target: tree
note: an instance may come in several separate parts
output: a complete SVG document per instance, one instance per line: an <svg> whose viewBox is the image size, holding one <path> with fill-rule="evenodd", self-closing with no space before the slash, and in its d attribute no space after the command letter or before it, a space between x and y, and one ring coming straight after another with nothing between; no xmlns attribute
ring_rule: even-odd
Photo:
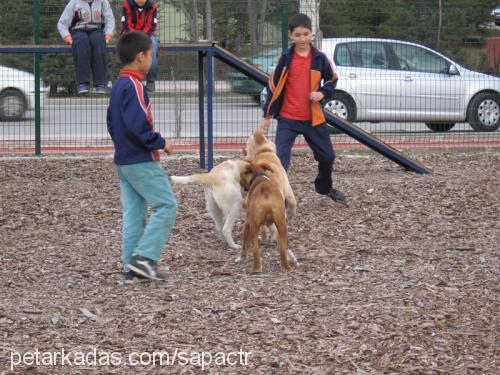
<svg viewBox="0 0 500 375"><path fill-rule="evenodd" d="M231 50L239 54L245 50L246 45L250 45L250 49L255 53L262 48L264 37L265 27L268 22L272 22L279 26L280 18L280 12L281 1L273 0L238 0L234 1L222 0L211 0L211 20L207 19L205 7L198 6L195 0L174 0L173 3L176 8L182 10L187 18L191 20L190 25L186 25L187 30L195 41L194 32L191 26L195 24L194 20L204 20L204 24L211 22L213 35L213 39L219 42L222 46ZM275 38L279 44L280 37ZM199 25L196 30L200 29Z"/></svg>
<svg viewBox="0 0 500 375"><path fill-rule="evenodd" d="M342 1L322 0L320 10L320 27L325 37L346 36L387 37L415 41L443 51L453 57L459 58L464 51L463 46L471 40L481 38L487 34L487 30L482 25L490 20L490 13L496 4L496 0L421 0L417 1L409 0L360 0Z"/></svg>

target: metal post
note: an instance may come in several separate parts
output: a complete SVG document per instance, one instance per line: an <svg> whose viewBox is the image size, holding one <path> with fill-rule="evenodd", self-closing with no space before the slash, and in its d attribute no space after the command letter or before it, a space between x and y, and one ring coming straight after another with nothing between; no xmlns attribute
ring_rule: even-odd
<svg viewBox="0 0 500 375"><path fill-rule="evenodd" d="M213 47L209 47L207 53L207 123L208 159L208 172L213 168L213 105L213 90L214 86L213 77Z"/></svg>
<svg viewBox="0 0 500 375"><path fill-rule="evenodd" d="M204 52L199 50L198 55L198 81L199 113L199 141L200 163L200 168L204 169L206 168L205 155L205 123L204 90L204 62L203 64Z"/></svg>
<svg viewBox="0 0 500 375"><path fill-rule="evenodd" d="M288 47L288 16L289 10L288 3L286 3L282 5L282 10L281 8L282 14L282 50L285 51Z"/></svg>
<svg viewBox="0 0 500 375"><path fill-rule="evenodd" d="M40 101L40 97L41 61L41 55L37 51L34 55L34 65L35 87L35 155L40 156L41 154L41 120ZM40 0L34 0L33 5L33 26L34 44L39 46L40 42Z"/></svg>

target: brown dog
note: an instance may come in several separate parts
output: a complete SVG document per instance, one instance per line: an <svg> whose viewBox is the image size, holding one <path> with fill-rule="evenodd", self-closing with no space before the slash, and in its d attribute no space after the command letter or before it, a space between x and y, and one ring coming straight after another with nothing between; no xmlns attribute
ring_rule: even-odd
<svg viewBox="0 0 500 375"><path fill-rule="evenodd" d="M262 268L260 254L258 236L261 227L275 225L277 230L278 238L278 246L280 253L280 262L282 267L290 272L291 268L288 261L287 254L295 259L292 253L287 249L288 245L288 237L287 224L285 212L285 202L280 188L273 177L271 177L273 173L270 166L266 165L260 166L254 163L250 162L241 174L241 182L248 192L244 205L247 211L244 230L243 243L240 259L246 257L248 249L253 244L253 272L261 272Z"/></svg>
<svg viewBox="0 0 500 375"><path fill-rule="evenodd" d="M295 216L297 203L292 189L289 182L287 174L276 154L276 147L274 143L268 140L260 130L258 130L248 138L246 146L246 155L245 159L256 164L261 166L265 165L271 172L268 177L276 183L283 198L286 202L287 209L286 210L288 220Z"/></svg>

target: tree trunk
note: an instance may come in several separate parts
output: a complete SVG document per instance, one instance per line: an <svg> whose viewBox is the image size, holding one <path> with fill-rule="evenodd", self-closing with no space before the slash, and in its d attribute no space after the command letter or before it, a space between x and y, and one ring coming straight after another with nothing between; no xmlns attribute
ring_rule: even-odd
<svg viewBox="0 0 500 375"><path fill-rule="evenodd" d="M256 6L255 5L254 0L247 0L248 9L249 27L250 38L251 46L251 50L252 54L256 54L258 51L258 28L257 19L258 19Z"/></svg>
<svg viewBox="0 0 500 375"><path fill-rule="evenodd" d="M213 39L212 28L212 13L211 0L206 0L205 15L205 25L206 39L210 41Z"/></svg>
<svg viewBox="0 0 500 375"><path fill-rule="evenodd" d="M190 23L191 27L191 34L192 38L195 42L199 40L198 18L198 11L197 0L192 0L192 4L191 21Z"/></svg>
<svg viewBox="0 0 500 375"><path fill-rule="evenodd" d="M259 19L258 24L259 24L258 31L258 39L257 39L260 46L263 46L264 42L264 36L265 18L267 7L267 0L263 0L260 9Z"/></svg>
<svg viewBox="0 0 500 375"><path fill-rule="evenodd" d="M439 8L438 13L438 21L437 40L437 47L439 50L440 46L441 33L442 19L442 0L438 0L438 4Z"/></svg>

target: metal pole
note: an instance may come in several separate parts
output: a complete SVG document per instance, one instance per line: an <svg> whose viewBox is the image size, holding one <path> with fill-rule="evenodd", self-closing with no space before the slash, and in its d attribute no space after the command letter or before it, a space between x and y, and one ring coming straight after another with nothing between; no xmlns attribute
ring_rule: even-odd
<svg viewBox="0 0 500 375"><path fill-rule="evenodd" d="M288 3L286 3L282 5L282 50L285 51L288 47L288 16L289 10Z"/></svg>
<svg viewBox="0 0 500 375"><path fill-rule="evenodd" d="M205 169L206 165L205 158L205 123L204 90L204 62L203 64L204 52L199 50L198 55L198 79L199 115L199 141L200 163L200 168Z"/></svg>
<svg viewBox="0 0 500 375"><path fill-rule="evenodd" d="M34 64L35 86L35 155L40 156L41 154L41 118L40 101L40 97L41 61L41 55L37 51L34 55ZM40 42L40 0L34 0L33 5L33 26L34 44L39 46Z"/></svg>
<svg viewBox="0 0 500 375"><path fill-rule="evenodd" d="M208 136L207 134L208 148L208 172L213 168L213 117L213 90L214 86L213 77L213 47L209 47L207 53L207 128Z"/></svg>

